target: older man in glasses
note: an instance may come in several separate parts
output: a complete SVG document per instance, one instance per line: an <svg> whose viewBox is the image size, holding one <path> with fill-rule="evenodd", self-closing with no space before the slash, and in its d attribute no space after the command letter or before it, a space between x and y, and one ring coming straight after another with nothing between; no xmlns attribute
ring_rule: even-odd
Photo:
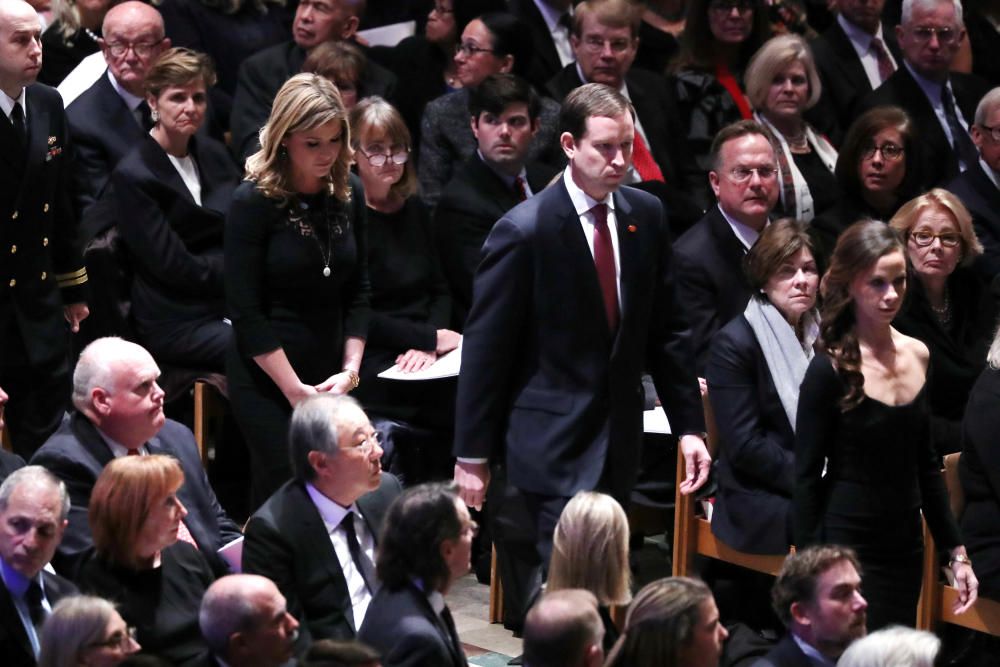
<svg viewBox="0 0 1000 667"><path fill-rule="evenodd" d="M965 33L961 3L957 0L904 0L902 7L902 21L895 31L903 56L901 66L878 88L862 100L859 113L878 106L899 106L907 111L915 123L922 148L919 165L922 170L923 185L928 188L942 185L977 163L978 155L969 133L976 105L988 90L988 84L977 77L950 71Z"/></svg>
<svg viewBox="0 0 1000 667"><path fill-rule="evenodd" d="M274 581L287 601L287 609L300 623L299 647L304 650L316 639L353 639L379 586L374 567L375 546L387 507L400 492L399 482L391 475L381 473L380 461L382 450L373 427L357 402L349 397L323 394L305 399L296 406L291 419L288 442L294 478L274 493L248 521L242 563L245 573L260 574Z"/></svg>

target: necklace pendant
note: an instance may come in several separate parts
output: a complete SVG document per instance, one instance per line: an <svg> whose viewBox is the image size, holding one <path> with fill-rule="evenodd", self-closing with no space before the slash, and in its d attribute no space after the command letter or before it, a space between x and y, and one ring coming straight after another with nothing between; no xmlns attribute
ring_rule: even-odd
<svg viewBox="0 0 1000 667"><path fill-rule="evenodd" d="M331 274L331 270L329 266L325 266L323 269L323 273L322 271L324 277L329 277Z"/></svg>

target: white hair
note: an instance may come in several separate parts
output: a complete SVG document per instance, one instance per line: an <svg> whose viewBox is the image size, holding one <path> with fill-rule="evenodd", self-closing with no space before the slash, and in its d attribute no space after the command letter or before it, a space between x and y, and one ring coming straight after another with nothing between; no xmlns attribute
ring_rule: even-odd
<svg viewBox="0 0 1000 667"><path fill-rule="evenodd" d="M149 356L147 351L138 345L118 337L103 337L95 340L86 346L80 355L73 376L72 403L80 412L90 407L91 393L94 388L101 388L113 394L116 389L115 374L116 368L115 361L127 358L134 358L140 355Z"/></svg>
<svg viewBox="0 0 1000 667"><path fill-rule="evenodd" d="M843 654L837 663L838 667L933 667L942 641L931 633L900 626L893 626L875 632L854 642Z"/></svg>
<svg viewBox="0 0 1000 667"><path fill-rule="evenodd" d="M950 1L954 8L956 24L960 27L964 29L963 10L961 0L903 0L902 5L900 25L906 26L910 24L914 9L918 8L927 10L931 10L935 8L940 4Z"/></svg>
<svg viewBox="0 0 1000 667"><path fill-rule="evenodd" d="M981 126L985 125L987 121L987 117L1000 105L1000 87L995 87L986 94L980 101L976 109L974 119L974 123Z"/></svg>

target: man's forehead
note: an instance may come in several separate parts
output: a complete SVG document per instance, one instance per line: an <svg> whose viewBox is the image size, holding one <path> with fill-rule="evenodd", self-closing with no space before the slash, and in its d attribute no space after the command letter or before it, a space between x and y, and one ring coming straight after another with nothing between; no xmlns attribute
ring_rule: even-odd
<svg viewBox="0 0 1000 667"><path fill-rule="evenodd" d="M917 4L913 7L910 19L909 26L916 26L934 19L950 23L954 22L955 18L955 13L954 6L950 1L922 6Z"/></svg>
<svg viewBox="0 0 1000 667"><path fill-rule="evenodd" d="M13 517L26 518L38 522L54 523L60 504L60 498L58 489L47 484L26 482L18 485L9 496L7 507L0 514L6 519Z"/></svg>
<svg viewBox="0 0 1000 667"><path fill-rule="evenodd" d="M143 36L160 37L164 31L162 19L157 11L151 8L139 7L130 7L118 13L109 14L104 23L103 29L106 35Z"/></svg>
<svg viewBox="0 0 1000 667"><path fill-rule="evenodd" d="M816 587L817 592L830 591L836 588L844 585L855 586L860 583L860 578L854 566L848 561L844 560L836 563L822 572L818 579Z"/></svg>
<svg viewBox="0 0 1000 667"><path fill-rule="evenodd" d="M41 22L36 12L26 3L18 1L14 2L0 1L0 33L10 35L20 32L27 32L32 33L41 31Z"/></svg>
<svg viewBox="0 0 1000 667"><path fill-rule="evenodd" d="M773 148L768 140L761 134L748 134L730 139L723 144L721 152L722 157L725 162L740 163L757 160L765 158L772 162L774 158Z"/></svg>

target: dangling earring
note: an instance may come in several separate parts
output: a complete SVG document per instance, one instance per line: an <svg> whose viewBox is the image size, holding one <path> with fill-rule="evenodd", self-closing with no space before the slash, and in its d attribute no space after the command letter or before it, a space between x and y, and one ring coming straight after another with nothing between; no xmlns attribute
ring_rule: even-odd
<svg viewBox="0 0 1000 667"><path fill-rule="evenodd" d="M154 124L158 123L159 119L159 115L158 110L154 109L152 109L150 113L150 117L152 122Z"/></svg>

